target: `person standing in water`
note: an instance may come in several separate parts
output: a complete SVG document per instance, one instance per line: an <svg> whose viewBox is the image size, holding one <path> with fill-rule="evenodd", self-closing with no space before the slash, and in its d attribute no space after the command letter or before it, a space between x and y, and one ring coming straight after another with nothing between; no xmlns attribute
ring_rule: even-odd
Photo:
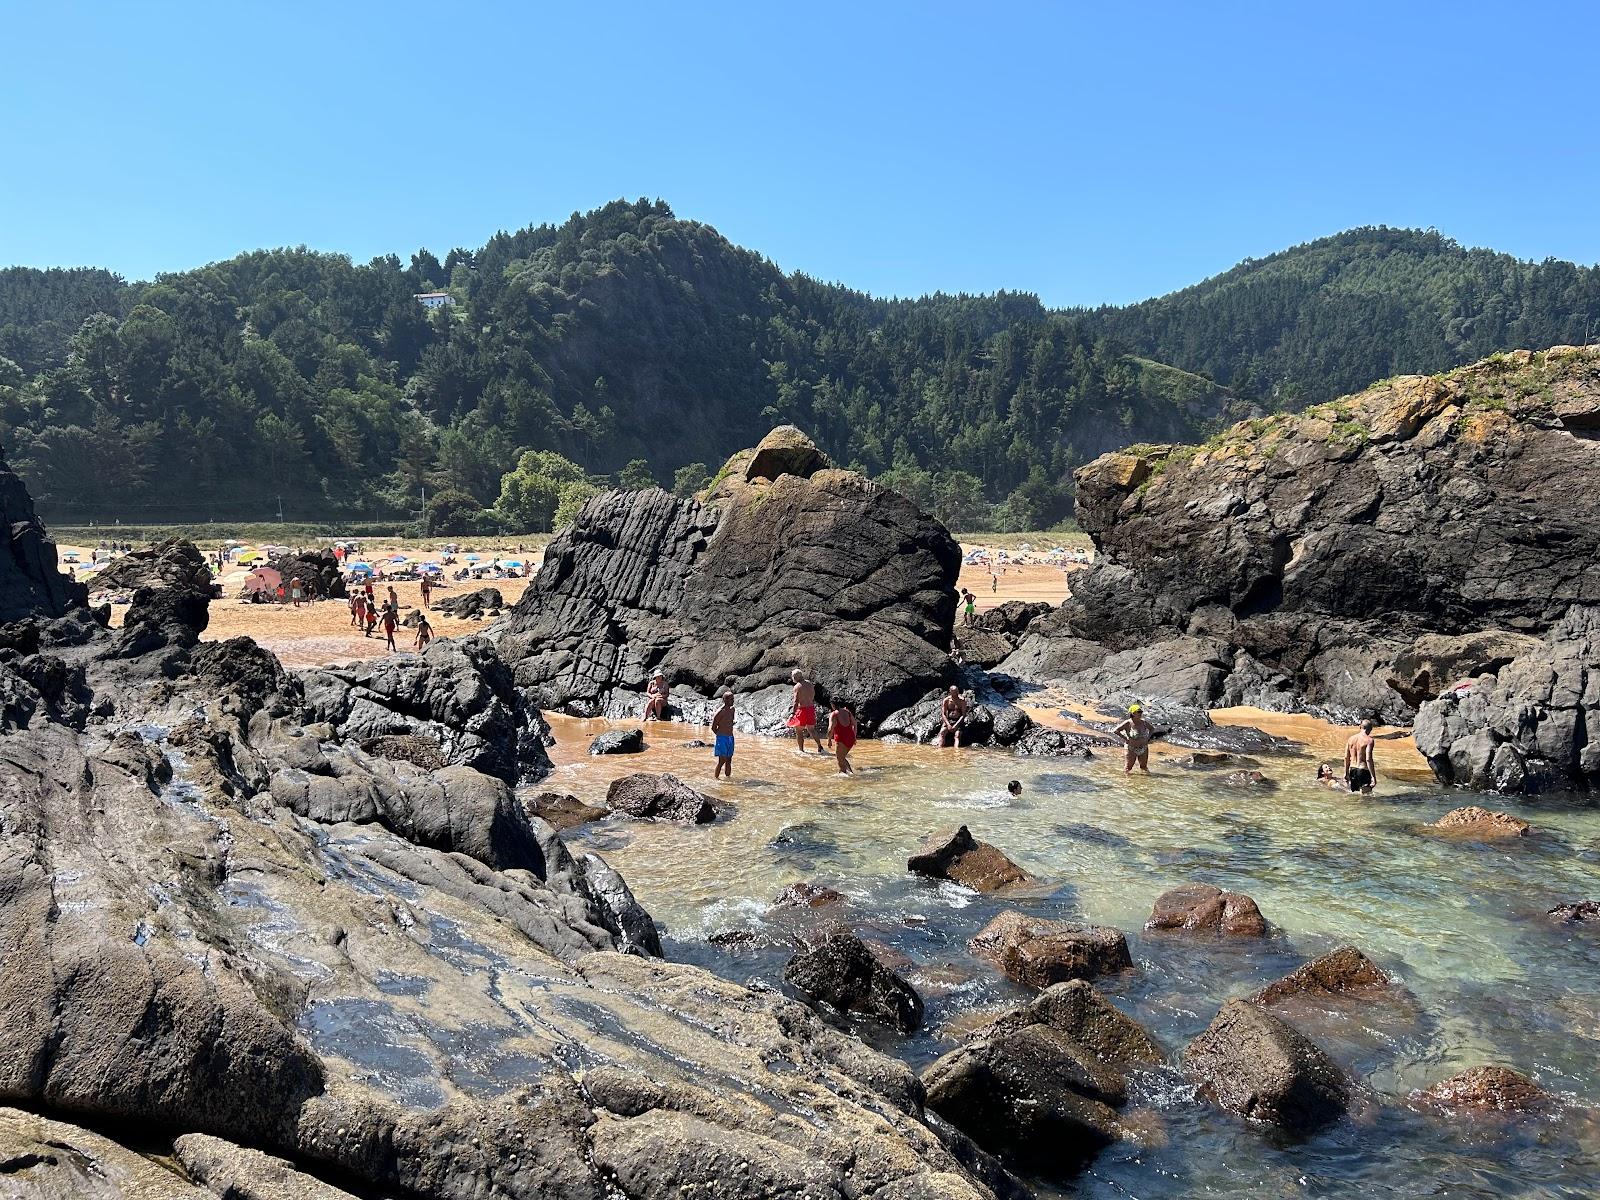
<svg viewBox="0 0 1600 1200"><path fill-rule="evenodd" d="M816 733L815 683L805 677L802 669L796 668L790 673L793 687L791 716L787 723L787 727L795 731L799 752L804 753L808 733L816 741L818 753L826 753Z"/></svg>
<svg viewBox="0 0 1600 1200"><path fill-rule="evenodd" d="M735 748L734 727L734 693L726 689L721 696L722 704L713 717L711 726L714 737L714 755L716 762L714 779L725 776L730 779L732 763Z"/></svg>
<svg viewBox="0 0 1600 1200"><path fill-rule="evenodd" d="M1142 715L1142 705L1135 703L1129 706L1127 719L1114 729L1114 734L1124 741L1126 750L1125 761L1125 774L1131 773L1136 765L1142 773L1148 774L1148 747L1154 731Z"/></svg>
<svg viewBox="0 0 1600 1200"><path fill-rule="evenodd" d="M853 713L847 704L841 700L835 700L832 707L827 734L830 742L834 748L840 774L853 774L853 768L848 759L849 752L857 740L857 723Z"/></svg>
<svg viewBox="0 0 1600 1200"><path fill-rule="evenodd" d="M1348 789L1352 793L1371 794L1376 784L1374 724L1372 718L1364 719L1359 730L1348 739L1345 749L1345 777Z"/></svg>

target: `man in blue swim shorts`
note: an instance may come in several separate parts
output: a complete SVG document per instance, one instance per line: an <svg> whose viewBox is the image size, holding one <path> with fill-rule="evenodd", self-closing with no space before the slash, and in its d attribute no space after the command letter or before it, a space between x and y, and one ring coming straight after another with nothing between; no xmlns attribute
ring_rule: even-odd
<svg viewBox="0 0 1600 1200"><path fill-rule="evenodd" d="M732 690L725 690L721 695L722 704L713 717L711 725L714 736L714 755L716 759L714 778L722 778L725 772L727 778L731 779L732 760L735 746L734 731L734 696Z"/></svg>

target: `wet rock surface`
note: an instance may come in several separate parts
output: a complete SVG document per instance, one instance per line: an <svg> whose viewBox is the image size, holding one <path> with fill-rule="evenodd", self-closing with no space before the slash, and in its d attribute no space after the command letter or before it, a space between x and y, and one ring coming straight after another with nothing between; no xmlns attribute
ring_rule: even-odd
<svg viewBox="0 0 1600 1200"><path fill-rule="evenodd" d="M1425 827L1435 833L1479 840L1495 840L1525 837L1531 829L1530 823L1509 814L1485 809L1478 806L1466 806L1451 811Z"/></svg>
<svg viewBox="0 0 1600 1200"><path fill-rule="evenodd" d="M1177 930L1262 938L1269 929L1255 901L1247 895L1225 891L1212 885L1189 884L1164 892L1154 903L1151 916L1144 927L1148 930Z"/></svg>
<svg viewBox="0 0 1600 1200"><path fill-rule="evenodd" d="M727 474L709 501L677 499L659 490L605 493L588 502L571 528L555 539L528 590L496 628L501 651L539 705L580 715L640 709L647 681L659 667L674 685L673 703L687 720L708 716L712 696L729 682L740 697L741 729L779 733L788 715L789 672L796 667L812 672L823 698L845 698L868 729L948 679L954 669L948 655L960 550L945 530L904 498L855 474L817 465L816 450L792 445L748 461L743 474Z"/></svg>
<svg viewBox="0 0 1600 1200"><path fill-rule="evenodd" d="M711 800L673 775L642 772L613 781L607 792L607 804L611 811L639 820L661 820L704 825L716 817L716 808Z"/></svg>
<svg viewBox="0 0 1600 1200"><path fill-rule="evenodd" d="M1600 901L1592 900L1584 900L1564 903L1551 908L1547 915L1554 920L1563 923L1600 922Z"/></svg>
<svg viewBox="0 0 1600 1200"><path fill-rule="evenodd" d="M907 859L907 871L929 878L950 880L982 893L996 892L1034 881L1031 876L995 847L974 838L966 825L936 831L928 836L921 848Z"/></svg>
<svg viewBox="0 0 1600 1200"><path fill-rule="evenodd" d="M646 748L643 728L642 729L612 730L601 733L591 740L588 751L592 755L631 754L643 752Z"/></svg>
<svg viewBox="0 0 1600 1200"><path fill-rule="evenodd" d="M843 924L832 923L791 958L783 972L784 981L814 1000L825 1002L839 1012L860 1014L909 1034L922 1025L924 1007L921 997L898 973L881 963L866 944Z"/></svg>
<svg viewBox="0 0 1600 1200"><path fill-rule="evenodd" d="M1254 1004L1269 1006L1292 997L1358 997L1382 992L1392 984L1390 977L1355 947L1346 946L1317 957L1283 978L1258 991L1251 999Z"/></svg>
<svg viewBox="0 0 1600 1200"><path fill-rule="evenodd" d="M525 801L532 814L547 822L559 832L600 819L608 815L610 809L585 803L569 793L548 791L539 791Z"/></svg>
<svg viewBox="0 0 1600 1200"><path fill-rule="evenodd" d="M1446 1110L1527 1114L1540 1111L1550 1106L1552 1097L1521 1072L1502 1066L1486 1065L1467 1069L1443 1080L1420 1093L1418 1099L1425 1105Z"/></svg>
<svg viewBox="0 0 1600 1200"><path fill-rule="evenodd" d="M773 901L773 908L821 908L844 901L844 895L830 887L806 881L802 881L791 885L783 890Z"/></svg>
<svg viewBox="0 0 1600 1200"><path fill-rule="evenodd" d="M1032 917L1010 909L995 918L969 942L973 951L993 963L1008 979L1025 986L1044 987L1074 979L1088 979L1129 969L1133 966L1124 934L1114 928Z"/></svg>
<svg viewBox="0 0 1600 1200"><path fill-rule="evenodd" d="M1214 1021L1183 1051L1182 1067L1198 1084L1202 1095L1225 1110L1299 1134L1310 1132L1343 1116L1349 1101L1349 1083L1341 1070L1320 1048L1282 1019L1247 1001L1226 1001Z"/></svg>

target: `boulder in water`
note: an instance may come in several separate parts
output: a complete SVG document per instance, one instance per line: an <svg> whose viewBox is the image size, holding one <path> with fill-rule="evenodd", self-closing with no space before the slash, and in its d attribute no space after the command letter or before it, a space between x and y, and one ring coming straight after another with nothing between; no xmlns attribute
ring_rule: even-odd
<svg viewBox="0 0 1600 1200"><path fill-rule="evenodd" d="M1466 806L1451 811L1424 828L1438 833L1478 840L1494 840L1525 837L1531 829L1529 823L1506 813L1484 809L1478 806Z"/></svg>
<svg viewBox="0 0 1600 1200"><path fill-rule="evenodd" d="M1259 937L1266 935L1268 927L1254 900L1247 895L1231 892L1207 884L1189 884L1167 891L1157 898L1145 926L1146 930L1179 930Z"/></svg>
<svg viewBox="0 0 1600 1200"><path fill-rule="evenodd" d="M612 781L607 794L607 804L612 811L637 820L664 821L699 824L709 823L716 817L716 809L710 798L692 788L672 774L641 772Z"/></svg>
<svg viewBox="0 0 1600 1200"><path fill-rule="evenodd" d="M1102 735L1063 731L1043 726L1034 726L1017 741L1012 748L1015 755L1025 757L1062 757L1093 758L1095 750L1115 748L1122 744L1113 739Z"/></svg>
<svg viewBox="0 0 1600 1200"><path fill-rule="evenodd" d="M786 887L773 901L772 908L821 908L843 901L845 896L833 888L807 881L801 881Z"/></svg>
<svg viewBox="0 0 1600 1200"><path fill-rule="evenodd" d="M1157 1065L1165 1061L1165 1052L1145 1027L1109 1002L1090 984L1082 979L1049 986L1023 1006L998 1018L994 1023L995 1028L1017 1028L1028 1025L1045 1025L1089 1050L1097 1061L1121 1072Z"/></svg>
<svg viewBox="0 0 1600 1200"><path fill-rule="evenodd" d="M550 791L541 791L525 802L531 813L547 822L559 832L603 818L609 813L609 809L587 804L569 793Z"/></svg>
<svg viewBox="0 0 1600 1200"><path fill-rule="evenodd" d="M826 1002L838 1011L861 1014L908 1033L922 1026L923 1004L915 989L897 974L879 961L865 943L842 924L831 924L812 943L799 950L786 965L783 975L785 981L812 999Z"/></svg>
<svg viewBox="0 0 1600 1200"><path fill-rule="evenodd" d="M643 752L646 748L643 728L623 730L608 730L596 736L589 745L588 754L593 755L631 754Z"/></svg>
<svg viewBox="0 0 1600 1200"><path fill-rule="evenodd" d="M907 859L907 868L911 873L931 878L950 880L984 893L996 892L1033 881L1031 876L992 845L974 839L966 825L942 829L929 835L921 848Z"/></svg>
<svg viewBox="0 0 1600 1200"><path fill-rule="evenodd" d="M1548 910L1548 916L1561 923L1600 922L1600 901L1592 900L1582 900L1560 904Z"/></svg>
<svg viewBox="0 0 1600 1200"><path fill-rule="evenodd" d="M1392 984L1390 977L1354 946L1345 946L1311 960L1288 975L1257 992L1251 999L1254 1004L1268 1006L1293 996L1334 997L1357 997L1381 992Z"/></svg>
<svg viewBox="0 0 1600 1200"><path fill-rule="evenodd" d="M1226 1000L1214 1021L1183 1051L1182 1067L1199 1085L1202 1094L1225 1110L1296 1133L1306 1133L1339 1118L1347 1109L1350 1087L1343 1073L1322 1050L1286 1022L1258 1006L1242 1000Z"/></svg>
<svg viewBox="0 0 1600 1200"><path fill-rule="evenodd" d="M1129 969L1133 966L1124 934L1113 928L1031 917L1015 910L1006 910L992 920L969 943L974 952L996 965L1008 979L1026 986L1043 987L1073 979L1088 979Z"/></svg>
<svg viewBox="0 0 1600 1200"><path fill-rule="evenodd" d="M1522 1113L1538 1112L1551 1104L1551 1097L1527 1076L1504 1066L1486 1065L1467 1069L1440 1082L1420 1093L1417 1098L1426 1105L1451 1111L1470 1110L1481 1112Z"/></svg>

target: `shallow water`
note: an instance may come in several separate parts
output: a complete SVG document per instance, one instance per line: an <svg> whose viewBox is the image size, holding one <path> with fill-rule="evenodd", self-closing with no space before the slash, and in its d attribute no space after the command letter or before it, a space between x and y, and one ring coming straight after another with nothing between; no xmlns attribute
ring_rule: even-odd
<svg viewBox="0 0 1600 1200"><path fill-rule="evenodd" d="M906 1039L862 1023L860 1034L919 1068L955 1044L965 1023L1026 995L968 952L966 941L1002 908L1111 925L1126 930L1137 969L1096 984L1175 1052L1208 1023L1225 997L1246 995L1318 953L1353 943L1402 981L1410 999L1358 1008L1279 1010L1325 1047L1361 1085L1354 1116L1303 1142L1281 1140L1197 1101L1174 1072L1142 1081L1136 1100L1149 1107L1144 1143L1115 1146L1062 1194L1114 1197L1238 1196L1591 1196L1600 1191L1600 1094L1600 940L1594 928L1555 928L1542 915L1555 902L1600 894L1600 808L1549 798L1517 810L1536 827L1532 837L1495 845L1439 838L1417 828L1474 797L1437 790L1408 740L1379 742L1380 793L1367 799L1331 792L1312 783L1316 760L1336 757L1344 734L1307 720L1275 718L1270 727L1306 743L1302 754L1259 758L1276 791L1228 786L1220 772L1186 771L1158 752L1149 777L1124 778L1119 760L1023 760L998 752L859 744L854 777L837 776L830 756L799 757L789 742L741 736L734 782L712 783L710 751L683 744L708 732L678 725L650 729L647 754L589 759L583 749L607 723L555 718L557 771L540 785L600 800L610 779L640 770L673 771L727 807L714 825L690 827L606 821L568 833L569 843L602 851L664 927L667 954L733 979L777 982L801 925L836 915L894 954L928 1003L926 1029ZM1520 1068L1566 1101L1555 1116L1520 1126L1442 1121L1407 1109L1406 1095L1459 1069L1491 1061ZM904 860L930 829L957 822L998 846L1042 881L1037 888L1000 899L908 877ZM1266 941L1218 941L1141 931L1157 893L1192 880L1249 892L1279 933ZM845 893L849 906L816 913L768 908L780 889L805 879ZM709 940L734 931L749 935L733 948ZM1004 788L1013 777L1025 788L1016 800Z"/></svg>

